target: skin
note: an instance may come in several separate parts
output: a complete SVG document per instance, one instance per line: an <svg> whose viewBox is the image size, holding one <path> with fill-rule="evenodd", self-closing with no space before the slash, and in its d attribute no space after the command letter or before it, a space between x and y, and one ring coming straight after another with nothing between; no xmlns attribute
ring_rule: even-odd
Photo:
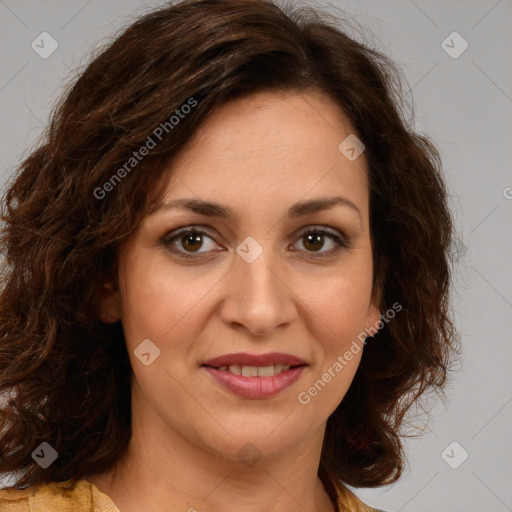
<svg viewBox="0 0 512 512"><path fill-rule="evenodd" d="M188 198L218 202L236 212L234 220L209 217L184 209L162 209L145 219L120 253L119 289L106 282L101 301L103 322L121 321L134 372L132 387L133 433L129 449L115 471L86 476L124 512L173 510L178 511L296 512L299 504L309 512L335 510L317 474L326 421L345 395L363 355L360 351L306 406L298 401L298 393L305 391L347 351L360 332L376 324L380 316L372 291L372 253L369 224L369 194L364 155L350 162L337 148L353 130L332 101L313 93L260 93L230 102L215 110L175 161L167 183L165 201ZM301 357L308 365L297 382L273 398L244 399L222 388L200 365L208 359L232 352L266 353L282 352ZM287 218L286 211L295 202L343 195L360 211L342 204L297 218ZM179 237L165 246L161 239L183 227L205 228L210 234L193 246ZM150 366L144 366L133 352L143 339L149 339L162 351ZM254 238L264 251L253 263L247 263L235 250L248 235ZM327 235L308 243L307 234L319 227L348 238L350 246L332 255L337 243ZM242 462L237 454L248 442L258 461L252 465ZM195 261L181 258L169 248L196 256ZM318 254L331 254L323 260Z"/></svg>

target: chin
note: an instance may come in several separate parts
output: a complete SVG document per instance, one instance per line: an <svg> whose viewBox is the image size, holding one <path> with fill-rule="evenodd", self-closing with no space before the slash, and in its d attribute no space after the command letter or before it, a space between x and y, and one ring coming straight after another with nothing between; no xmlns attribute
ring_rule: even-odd
<svg viewBox="0 0 512 512"><path fill-rule="evenodd" d="M300 443L308 435L307 423L302 420L299 422L303 429L298 429L297 419L294 413L290 414L290 407L286 412L280 411L279 413L262 415L262 413L243 414L239 412L231 415L229 419L222 422L222 428L218 425L212 426L211 434L206 437L203 435L202 441L209 450L214 451L219 456L228 460L243 462L249 460L278 456Z"/></svg>

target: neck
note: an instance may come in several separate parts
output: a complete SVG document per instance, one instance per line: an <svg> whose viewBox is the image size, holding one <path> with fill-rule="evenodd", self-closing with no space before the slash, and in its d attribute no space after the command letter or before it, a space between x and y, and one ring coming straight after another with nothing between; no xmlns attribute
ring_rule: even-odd
<svg viewBox="0 0 512 512"><path fill-rule="evenodd" d="M267 457L253 445L247 444L239 457L227 457L194 443L175 432L159 429L159 422L154 420L142 423L133 421L131 439L127 452L115 467L104 473L84 476L112 499L121 512L132 512L143 510L149 512L166 510L191 512L205 510L223 512L295 512L300 509L316 512L334 512L336 509L317 474L325 425L319 431L299 445L279 456Z"/></svg>

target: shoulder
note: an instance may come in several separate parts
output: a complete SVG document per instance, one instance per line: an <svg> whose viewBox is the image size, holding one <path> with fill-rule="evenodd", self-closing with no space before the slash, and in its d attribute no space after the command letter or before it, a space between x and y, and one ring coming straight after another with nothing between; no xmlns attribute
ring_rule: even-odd
<svg viewBox="0 0 512 512"><path fill-rule="evenodd" d="M84 479L76 481L70 480L62 482L55 482L27 488L22 490L9 488L0 490L0 512L29 512L43 510L52 510L52 512L120 512L109 497L102 493L92 484Z"/></svg>
<svg viewBox="0 0 512 512"><path fill-rule="evenodd" d="M370 506L365 503L350 489L346 486L340 483L340 485L336 488L338 495L339 500L338 505L339 511L362 512L388 512L383 510L374 508Z"/></svg>

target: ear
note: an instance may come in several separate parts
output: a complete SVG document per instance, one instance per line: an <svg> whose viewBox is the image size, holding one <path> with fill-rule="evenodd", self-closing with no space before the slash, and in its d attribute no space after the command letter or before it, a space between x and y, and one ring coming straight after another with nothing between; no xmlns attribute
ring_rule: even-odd
<svg viewBox="0 0 512 512"><path fill-rule="evenodd" d="M381 316L380 311L381 297L381 293L380 286L376 285L372 293L371 301L368 309L365 327L366 331L376 333L380 329L381 325Z"/></svg>
<svg viewBox="0 0 512 512"><path fill-rule="evenodd" d="M374 269L376 273L373 284L370 304L367 315L367 319L365 327L369 332L375 333L382 328L382 323L380 311L383 297L383 289L385 277L388 273L389 265L389 259L385 257L380 257L377 263L379 268ZM369 335L373 336L374 334Z"/></svg>
<svg viewBox="0 0 512 512"><path fill-rule="evenodd" d="M365 328L367 332L372 332L374 333L378 331L380 327L381 318L380 309L378 306L378 302L372 300L372 301L368 310Z"/></svg>
<svg viewBox="0 0 512 512"><path fill-rule="evenodd" d="M99 319L105 323L115 323L121 319L121 304L119 291L117 286L110 281L106 281L101 287L98 292L99 314Z"/></svg>

